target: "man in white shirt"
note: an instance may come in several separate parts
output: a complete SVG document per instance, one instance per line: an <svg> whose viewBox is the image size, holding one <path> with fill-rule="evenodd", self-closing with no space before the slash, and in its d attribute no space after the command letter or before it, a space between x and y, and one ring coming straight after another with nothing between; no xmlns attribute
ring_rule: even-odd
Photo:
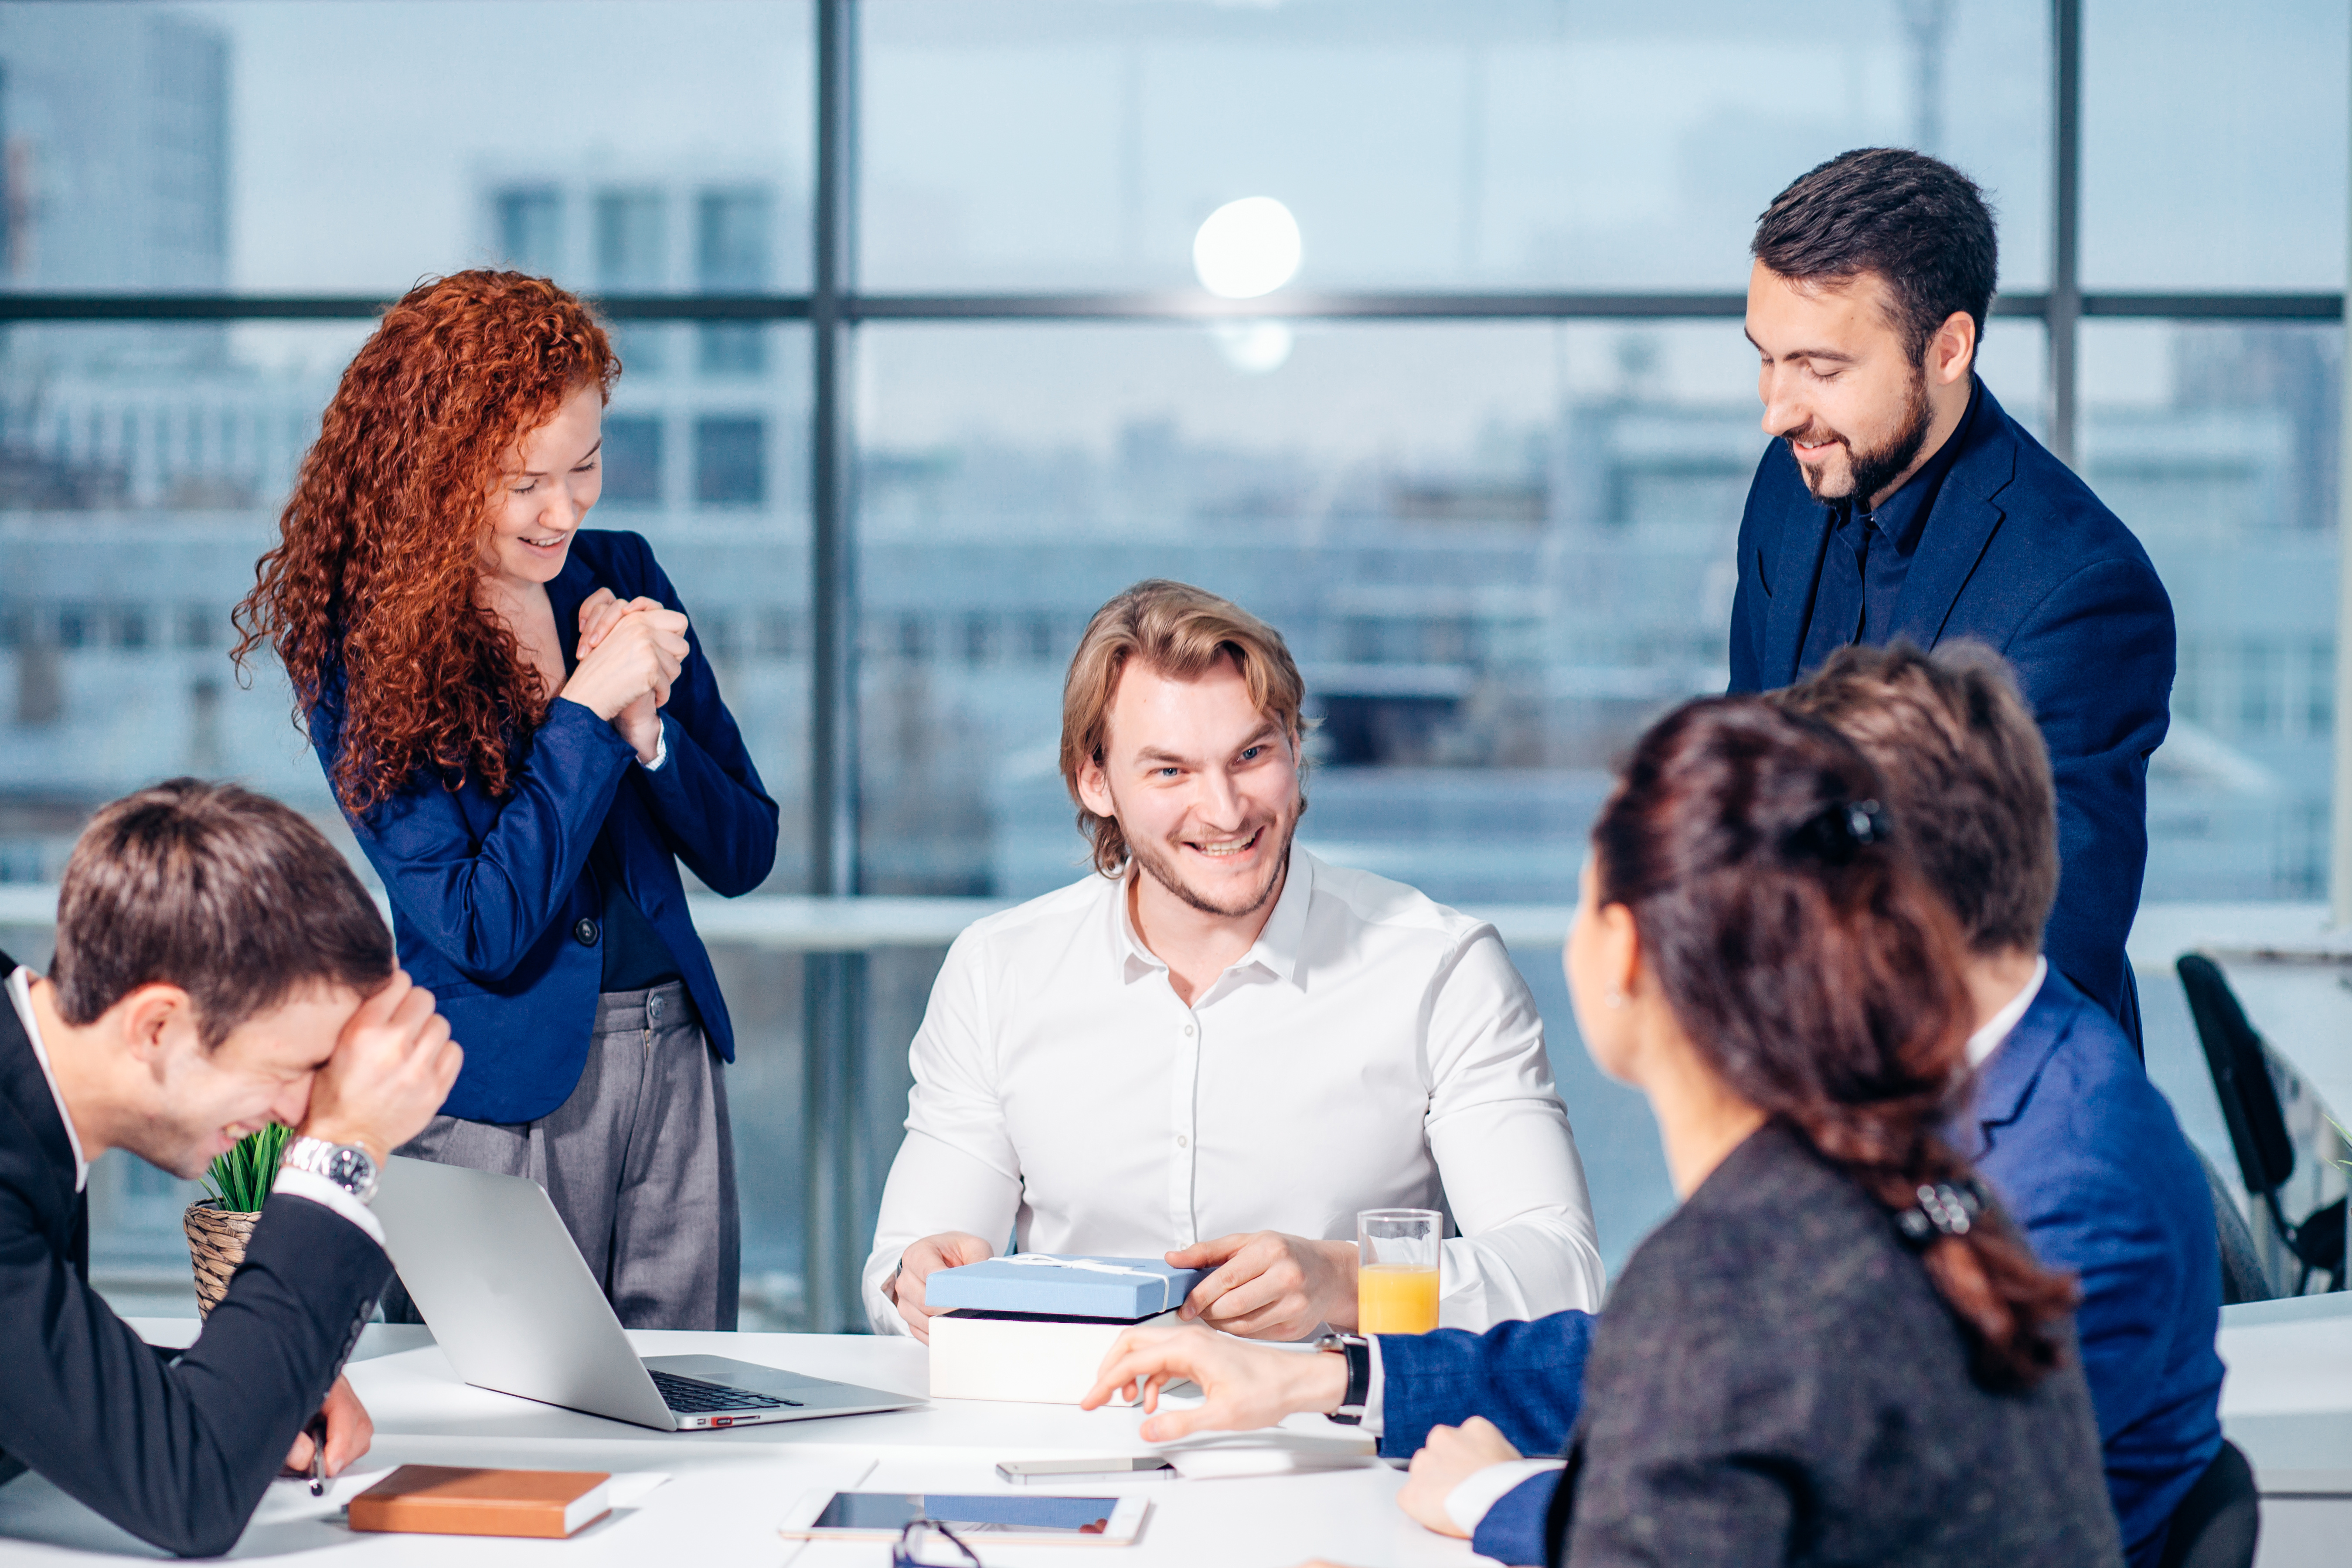
<svg viewBox="0 0 2352 1568"><path fill-rule="evenodd" d="M0 1342L10 1347L0 1384L0 1484L30 1468L122 1529L180 1555L218 1555L234 1544L279 1463L310 1465L312 1413L324 1421L323 1469L336 1474L368 1449L372 1424L338 1371L391 1273L380 1226L367 1207L381 1162L426 1122L449 1090L461 1058L429 994L395 970L391 935L364 889L320 832L287 807L236 788L181 780L141 792L101 810L77 844L61 885L56 957L46 977L0 956L8 1005L0 1008ZM226 1295L185 1352L155 1352L89 1288L86 1184L91 1160L123 1148L185 1179L272 1121L298 1132Z"/></svg>
<svg viewBox="0 0 2352 1568"><path fill-rule="evenodd" d="M1548 1067L1536 1005L1494 931L1396 882L1323 864L1291 842L1302 811L1303 681L1278 633L1237 606L1184 584L1154 581L1130 587L1093 617L1066 683L1062 761L1096 870L1077 884L974 924L950 949L913 1047L908 1131L887 1184L864 1285L874 1329L928 1337L925 1279L935 1269L991 1258L1009 1235L1022 1251L1144 1257L1211 1271L1181 1310L1251 1338L1292 1339L1356 1322L1356 1214L1370 1207L1429 1207L1452 1217L1441 1260L1441 1322L1467 1329L1600 1302L1602 1277L1580 1163Z"/></svg>

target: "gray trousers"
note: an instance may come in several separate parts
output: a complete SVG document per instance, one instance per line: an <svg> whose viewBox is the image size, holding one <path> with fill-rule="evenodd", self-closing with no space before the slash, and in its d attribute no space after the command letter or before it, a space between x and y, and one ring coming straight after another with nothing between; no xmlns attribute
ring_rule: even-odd
<svg viewBox="0 0 2352 1568"><path fill-rule="evenodd" d="M721 1064L682 983L669 983L651 989L601 994L582 1079L567 1100L546 1117L524 1124L501 1124L438 1116L398 1154L528 1178L543 1186L625 1328L732 1331L737 1327L740 1292L740 1218L731 1135ZM421 1321L396 1279L384 1300L388 1321Z"/></svg>

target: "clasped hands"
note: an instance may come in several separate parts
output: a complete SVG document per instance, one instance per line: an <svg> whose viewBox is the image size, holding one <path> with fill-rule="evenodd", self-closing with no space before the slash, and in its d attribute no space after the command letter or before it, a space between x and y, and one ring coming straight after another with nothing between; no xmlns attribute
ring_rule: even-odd
<svg viewBox="0 0 2352 1568"><path fill-rule="evenodd" d="M640 761L650 763L658 753L660 733L659 709L666 704L689 651L687 616L646 596L622 601L609 589L600 588L580 606L577 667L560 695L585 706L610 723L635 750Z"/></svg>
<svg viewBox="0 0 2352 1568"><path fill-rule="evenodd" d="M1234 1234L1166 1253L1165 1261L1178 1268L1212 1270L1178 1308L1180 1317L1247 1338L1297 1341L1325 1323L1347 1330L1355 1325L1357 1247L1353 1242L1318 1241L1271 1231ZM941 1310L925 1305L925 1283L930 1272L984 1260L995 1255L990 1242L967 1233L948 1233L922 1238L905 1248L897 1275L886 1289L915 1338L929 1342L929 1320Z"/></svg>

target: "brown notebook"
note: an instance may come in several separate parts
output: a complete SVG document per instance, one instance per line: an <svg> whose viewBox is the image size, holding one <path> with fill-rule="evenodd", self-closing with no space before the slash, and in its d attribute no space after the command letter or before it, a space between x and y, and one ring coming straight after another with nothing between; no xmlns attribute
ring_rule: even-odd
<svg viewBox="0 0 2352 1568"><path fill-rule="evenodd" d="M609 1473L475 1468L411 1464L402 1466L350 1501L348 1524L355 1531L551 1538L564 1538L609 1511Z"/></svg>

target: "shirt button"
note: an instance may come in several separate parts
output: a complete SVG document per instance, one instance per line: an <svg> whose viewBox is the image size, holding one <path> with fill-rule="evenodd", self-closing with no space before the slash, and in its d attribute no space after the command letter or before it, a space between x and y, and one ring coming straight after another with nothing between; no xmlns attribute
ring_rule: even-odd
<svg viewBox="0 0 2352 1568"><path fill-rule="evenodd" d="M1192 1037L1196 1032L1194 1025L1187 1024L1183 1029L1184 1037Z"/></svg>
<svg viewBox="0 0 2352 1568"><path fill-rule="evenodd" d="M1180 1150L1189 1147L1188 1136L1181 1134L1178 1134L1176 1141Z"/></svg>
<svg viewBox="0 0 2352 1568"><path fill-rule="evenodd" d="M597 942L599 933L597 924L593 919L582 918L572 929L572 934L577 942L583 946L593 946Z"/></svg>

